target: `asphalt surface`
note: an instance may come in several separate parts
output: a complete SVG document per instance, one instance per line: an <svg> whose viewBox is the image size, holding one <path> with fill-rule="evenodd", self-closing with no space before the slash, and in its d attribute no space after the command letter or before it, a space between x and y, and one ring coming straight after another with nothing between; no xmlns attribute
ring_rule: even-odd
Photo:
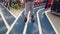
<svg viewBox="0 0 60 34"><path fill-rule="evenodd" d="M16 25L15 25L10 33L11 34L16 34L14 33L18 34L16 33L21 34L22 34L25 24L24 19L25 16L23 11L21 18L20 16L18 20L17 19ZM30 24L28 24L27 33L28 34L28 33L32 34L28 31L31 30L30 28L29 30L30 26L29 28ZM38 9L40 9L40 7L35 9L34 8L34 12L36 13ZM35 21L36 22L37 22L36 18ZM35 15L37 14L35 14L33 14ZM41 6L41 8L42 8L42 7ZM31 25L32 25L32 24L31 23Z"/></svg>
<svg viewBox="0 0 60 34"><path fill-rule="evenodd" d="M0 34L5 34L7 31L7 29L1 16L0 14Z"/></svg>
<svg viewBox="0 0 60 34"><path fill-rule="evenodd" d="M40 7L34 10L35 14L34 12L34 22L31 21L31 19L29 21L26 34L39 34L38 25L37 19L37 15L36 15L38 10L45 7L45 6L41 7ZM29 17L31 18L31 16Z"/></svg>
<svg viewBox="0 0 60 34"><path fill-rule="evenodd" d="M1 12L2 12L9 25L11 25L15 19L15 17L9 13L9 11L5 9L1 4L0 6Z"/></svg>
<svg viewBox="0 0 60 34"><path fill-rule="evenodd" d="M40 23L41 21L42 33L45 34L56 34L54 30L46 16L44 12L47 10L45 8L43 11L42 9L39 13Z"/></svg>
<svg viewBox="0 0 60 34"><path fill-rule="evenodd" d="M56 34L50 23L47 18L45 14L44 13L45 9L44 9L39 12L39 16L41 24L43 34ZM26 34L39 34L39 31L37 21L37 15L36 14L39 9L45 8L45 5L42 6L44 7L39 7L34 9L34 22L31 21L31 18L29 21ZM24 12L23 12L16 22L16 23L12 29L9 34L22 34L23 33L24 25L25 27L24 16L25 18ZM0 5L1 10L3 14L9 25L10 25L14 22L15 18L14 16L9 13L9 11L7 11L4 7ZM5 25L3 20L2 19L0 15L0 34L5 34L7 31L7 29ZM30 15L30 17L31 17L31 16Z"/></svg>

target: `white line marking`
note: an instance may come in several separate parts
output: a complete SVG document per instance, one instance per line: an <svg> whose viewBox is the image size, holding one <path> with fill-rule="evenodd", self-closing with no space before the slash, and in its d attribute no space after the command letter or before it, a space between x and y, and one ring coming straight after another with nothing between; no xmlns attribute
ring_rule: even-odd
<svg viewBox="0 0 60 34"><path fill-rule="evenodd" d="M17 18L15 15L4 6L3 5L1 2L0 4L8 11L16 18ZM40 7L44 7L45 5L41 6ZM35 7L38 8L39 8L39 7ZM35 9L35 8L34 7L34 9Z"/></svg>
<svg viewBox="0 0 60 34"><path fill-rule="evenodd" d="M26 34L28 24L29 18L28 19L28 20L25 25L23 32L23 34ZM35 9L42 7L43 7L45 6L41 6L34 8Z"/></svg>
<svg viewBox="0 0 60 34"><path fill-rule="evenodd" d="M9 33L15 24L21 14L17 17L14 16L15 15L10 12L12 14L16 19L13 23L10 28L6 27L8 28L8 32L7 30L6 34L10 34ZM5 19L4 21L7 23L7 21ZM3 4L2 6L4 7ZM44 6L39 6L42 7ZM8 8L7 10L9 11ZM8 24L6 24L7 25L8 27ZM37 8L39 8L38 6ZM5 6L5 8L6 8L6 7ZM35 9L35 8L34 7L34 9ZM22 13L22 12L21 11L21 13Z"/></svg>
<svg viewBox="0 0 60 34"><path fill-rule="evenodd" d="M45 11L45 13L52 26L56 33L57 34L59 34L53 23L50 19L48 15L47 16L47 12L51 11L52 10L49 10Z"/></svg>
<svg viewBox="0 0 60 34"><path fill-rule="evenodd" d="M9 33L12 29L17 20L18 20L19 16L21 16L21 13L26 9L24 9L16 19L11 26L11 28L9 28L9 30L5 33L8 34L9 34ZM24 27L24 32L26 32L25 29ZM39 6L42 7L44 6ZM38 6L37 8L39 8ZM36 9L35 7L34 9ZM24 26L26 27L28 26ZM29 20L28 19L28 21L29 21ZM28 25L28 24L27 23L27 25ZM28 28L26 28L26 29L27 29Z"/></svg>
<svg viewBox="0 0 60 34"><path fill-rule="evenodd" d="M25 9L19 14L19 15L13 23L6 33L6 34L10 34L9 33L12 29L16 23L18 19L24 11Z"/></svg>
<svg viewBox="0 0 60 34"><path fill-rule="evenodd" d="M9 26L5 18L4 19L4 14L3 16L2 12L0 12L2 18L8 30L9 28Z"/></svg>
<svg viewBox="0 0 60 34"><path fill-rule="evenodd" d="M23 29L23 34L26 34L28 24L29 20L30 11L29 11L28 16L27 20L28 19L26 23L25 24L24 31Z"/></svg>
<svg viewBox="0 0 60 34"><path fill-rule="evenodd" d="M17 17L11 12L4 6L3 6L4 5L0 3L1 5L7 9L16 19L13 23L9 29L9 26L3 15L4 14L1 14L5 23L5 24L8 29L8 32L7 30L6 34L10 34L9 33L12 29L16 22L20 16L22 12L21 12L19 16ZM44 6L39 6L42 7ZM40 7L35 7L38 8ZM35 8L34 7L34 9L35 9Z"/></svg>
<svg viewBox="0 0 60 34"><path fill-rule="evenodd" d="M44 9L43 7L42 9L38 10L37 14L37 18L38 24L39 34L42 34L42 30L40 22L40 19L38 14L40 11Z"/></svg>
<svg viewBox="0 0 60 34"><path fill-rule="evenodd" d="M40 6L33 9L35 9L46 6L44 5L42 6Z"/></svg>
<svg viewBox="0 0 60 34"><path fill-rule="evenodd" d="M12 12L7 9L15 18L17 18Z"/></svg>
<svg viewBox="0 0 60 34"><path fill-rule="evenodd" d="M3 6L6 10L16 18L17 18L15 15L4 6Z"/></svg>
<svg viewBox="0 0 60 34"><path fill-rule="evenodd" d="M16 18L18 18L10 11L1 3L0 3L6 10Z"/></svg>

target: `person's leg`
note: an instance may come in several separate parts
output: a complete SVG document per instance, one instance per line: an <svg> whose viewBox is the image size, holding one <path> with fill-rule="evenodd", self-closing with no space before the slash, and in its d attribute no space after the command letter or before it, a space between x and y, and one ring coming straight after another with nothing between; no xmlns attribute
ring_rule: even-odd
<svg viewBox="0 0 60 34"><path fill-rule="evenodd" d="M33 10L34 6L34 2L31 2L30 5L31 17L31 19L34 23L34 18L33 20L34 16L34 8Z"/></svg>
<svg viewBox="0 0 60 34"><path fill-rule="evenodd" d="M25 3L25 23L27 20L27 18L29 10L29 3Z"/></svg>

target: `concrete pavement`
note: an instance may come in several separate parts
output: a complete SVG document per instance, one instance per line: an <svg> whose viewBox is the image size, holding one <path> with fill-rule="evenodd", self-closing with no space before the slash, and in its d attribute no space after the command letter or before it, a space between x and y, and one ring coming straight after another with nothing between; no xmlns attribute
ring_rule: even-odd
<svg viewBox="0 0 60 34"><path fill-rule="evenodd" d="M60 24L60 17L52 14L49 12L52 10L47 10L47 12L45 13L47 17L50 22L56 33L57 34L59 34L60 32L60 26L59 28Z"/></svg>

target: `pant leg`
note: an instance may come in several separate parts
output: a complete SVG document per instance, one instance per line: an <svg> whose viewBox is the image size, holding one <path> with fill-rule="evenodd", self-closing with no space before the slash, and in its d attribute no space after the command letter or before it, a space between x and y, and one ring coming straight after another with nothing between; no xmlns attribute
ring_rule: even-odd
<svg viewBox="0 0 60 34"><path fill-rule="evenodd" d="M27 2L25 5L25 15L27 16L29 11L31 11L31 14L29 15L33 15L34 13L34 8L33 10L34 6L34 2Z"/></svg>
<svg viewBox="0 0 60 34"><path fill-rule="evenodd" d="M25 16L26 17L27 17L29 10L29 3L25 3L25 14L24 12Z"/></svg>
<svg viewBox="0 0 60 34"><path fill-rule="evenodd" d="M35 14L34 13L34 8L33 10L34 6L34 2L32 2L30 3L30 7L31 15Z"/></svg>

